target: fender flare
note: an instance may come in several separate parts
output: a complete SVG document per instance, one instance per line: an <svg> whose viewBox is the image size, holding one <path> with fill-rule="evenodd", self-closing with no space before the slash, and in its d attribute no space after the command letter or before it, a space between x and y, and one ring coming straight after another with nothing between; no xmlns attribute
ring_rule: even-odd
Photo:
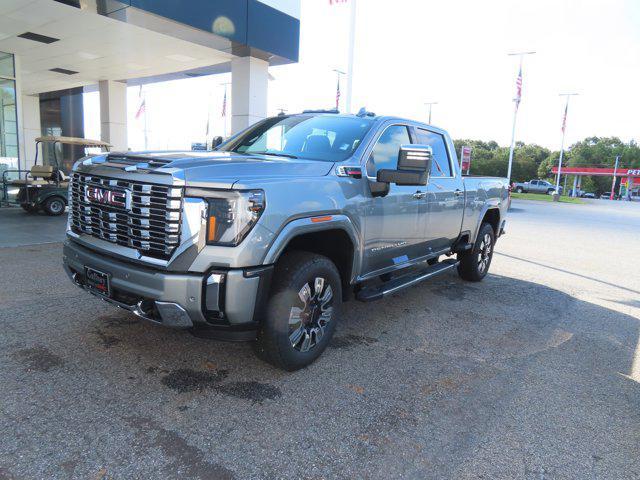
<svg viewBox="0 0 640 480"><path fill-rule="evenodd" d="M488 211L493 209L498 211L499 216L499 220L502 220L502 215L500 209L500 202L497 200L489 200L483 207L479 216L477 222L475 229L473 233L473 244L475 244L480 227L485 216Z"/></svg>
<svg viewBox="0 0 640 480"><path fill-rule="evenodd" d="M337 229L342 230L348 235L353 245L352 274L352 278L359 271L360 255L359 256L360 248L359 236L353 223L348 216L341 214L336 215L332 214L328 215L319 215L295 219L290 221L280 230L271 244L264 257L261 263L266 265L275 263L291 240L296 237L305 234ZM325 217L331 217L330 219L321 221L313 220Z"/></svg>

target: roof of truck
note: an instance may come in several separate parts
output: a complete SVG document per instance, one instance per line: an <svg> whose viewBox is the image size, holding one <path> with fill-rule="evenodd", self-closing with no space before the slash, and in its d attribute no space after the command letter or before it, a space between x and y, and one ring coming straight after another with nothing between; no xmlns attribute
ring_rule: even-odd
<svg viewBox="0 0 640 480"><path fill-rule="evenodd" d="M277 115L280 117L291 117L301 115L333 116L337 117L356 118L371 119L377 122L382 122L391 121L426 127L439 133L446 134L447 132L442 128L416 120L397 116L387 115L376 115L375 113L366 111L362 114L341 113L336 110L305 110L299 113L285 114Z"/></svg>

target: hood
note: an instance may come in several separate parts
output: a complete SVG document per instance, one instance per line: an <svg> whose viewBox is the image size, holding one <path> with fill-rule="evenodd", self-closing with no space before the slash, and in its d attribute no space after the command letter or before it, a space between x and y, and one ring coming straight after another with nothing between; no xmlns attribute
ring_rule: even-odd
<svg viewBox="0 0 640 480"><path fill-rule="evenodd" d="M118 163L117 159L122 158L129 166L133 163L148 164L159 171L182 171L187 185L198 186L205 186L214 182L219 187L231 188L233 184L240 181L244 182L253 180L297 177L316 177L328 175L335 163L314 160L294 159L270 155L241 154L230 152L152 152L144 153L128 152L124 154L114 153L107 159L107 163Z"/></svg>

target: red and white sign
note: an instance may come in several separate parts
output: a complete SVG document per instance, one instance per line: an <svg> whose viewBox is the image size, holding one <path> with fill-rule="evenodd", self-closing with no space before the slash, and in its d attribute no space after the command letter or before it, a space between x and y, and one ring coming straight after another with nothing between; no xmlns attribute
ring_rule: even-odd
<svg viewBox="0 0 640 480"><path fill-rule="evenodd" d="M464 146L461 149L461 168L462 172L464 172L468 173L470 168L472 147Z"/></svg>

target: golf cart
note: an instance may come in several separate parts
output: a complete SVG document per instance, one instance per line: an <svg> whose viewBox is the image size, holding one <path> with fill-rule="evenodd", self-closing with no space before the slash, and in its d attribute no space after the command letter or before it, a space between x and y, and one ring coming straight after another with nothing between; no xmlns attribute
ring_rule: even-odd
<svg viewBox="0 0 640 480"><path fill-rule="evenodd" d="M41 209L48 215L56 216L63 214L68 202L68 192L69 178L60 167L56 152L55 143L80 146L87 148L100 148L108 151L111 145L103 141L80 138L56 136L44 136L36 138L36 154L33 166L28 170L5 170L2 175L3 200L6 205L18 205L29 213L35 213ZM52 144L53 160L49 165L44 165L44 160L38 165L38 147L42 148L43 143ZM18 179L10 179L8 175L12 173L17 174ZM10 199L10 194L17 193L14 199ZM44 149L42 154L44 158Z"/></svg>

